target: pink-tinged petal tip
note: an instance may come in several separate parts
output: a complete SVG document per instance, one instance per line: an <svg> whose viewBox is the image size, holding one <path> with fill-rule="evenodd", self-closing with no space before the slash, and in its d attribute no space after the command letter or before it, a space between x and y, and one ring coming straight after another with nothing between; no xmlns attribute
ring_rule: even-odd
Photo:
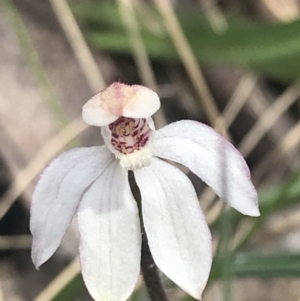
<svg viewBox="0 0 300 301"><path fill-rule="evenodd" d="M160 108L160 101L157 93L146 87L138 85L128 85L116 82L97 94L92 98L83 106L82 115L84 121L88 124L101 127L106 126L113 122L122 116L132 118L147 118L154 114Z"/></svg>

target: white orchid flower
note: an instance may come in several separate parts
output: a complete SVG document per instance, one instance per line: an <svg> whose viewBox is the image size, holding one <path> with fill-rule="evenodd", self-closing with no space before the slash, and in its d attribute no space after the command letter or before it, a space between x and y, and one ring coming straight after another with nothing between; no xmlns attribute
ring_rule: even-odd
<svg viewBox="0 0 300 301"><path fill-rule="evenodd" d="M150 248L155 262L161 271L181 288L196 299L200 299L208 278L212 261L212 247L211 236L203 213L199 205L196 193L188 177L179 170L161 159L171 160L185 165L208 185L212 187L218 196L237 210L246 215L259 216L256 191L251 182L249 170L243 158L234 146L213 129L196 121L178 121L156 131L151 116L160 108L160 101L157 94L148 88L137 85L130 86L119 83L114 83L87 102L83 108L83 118L88 124L101 127L101 133L105 142L104 146L76 148L66 152L58 157L46 168L35 189L32 200L30 225L33 237L32 258L37 268L50 258L58 247L76 211L78 212L78 222L80 233L80 258L83 278L91 295L96 301L125 301L133 291L140 272L141 234L138 208L129 186L127 170L133 170L137 184L141 192L143 221Z"/></svg>

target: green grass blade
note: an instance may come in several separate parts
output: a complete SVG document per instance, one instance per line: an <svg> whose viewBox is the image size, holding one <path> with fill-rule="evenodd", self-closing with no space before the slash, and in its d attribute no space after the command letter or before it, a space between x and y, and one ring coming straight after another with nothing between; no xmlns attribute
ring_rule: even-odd
<svg viewBox="0 0 300 301"><path fill-rule="evenodd" d="M214 62L232 64L251 70L257 71L280 78L289 80L298 78L300 74L300 41L299 37L300 25L300 20L289 23L266 24L266 23L244 20L229 20L228 25L228 30L222 35L215 33L207 21L197 12L178 11L178 16L188 40L199 62ZM97 47L107 51L130 55L131 50L116 6L112 3L91 5L77 5L73 7L77 16L86 27L90 41ZM166 31L162 30L159 35L148 28L142 20L140 20L141 31L147 51L152 58L170 61L180 61L176 51ZM161 25L161 19L155 17L156 24ZM156 16L155 11L151 10L151 14Z"/></svg>

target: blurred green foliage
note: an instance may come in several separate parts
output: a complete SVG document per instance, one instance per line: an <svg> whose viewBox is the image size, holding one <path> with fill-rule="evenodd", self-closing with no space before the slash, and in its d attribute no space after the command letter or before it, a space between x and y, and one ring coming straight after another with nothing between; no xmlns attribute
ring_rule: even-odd
<svg viewBox="0 0 300 301"><path fill-rule="evenodd" d="M262 278L277 277L300 277L300 253L284 253L264 254L260 252L239 252L234 255L232 263L230 266L230 270L226 270L222 269L223 263L222 265L223 260L221 257L215 260L215 267L212 271L210 277L214 279L225 277L229 274L233 275L237 277L258 277Z"/></svg>
<svg viewBox="0 0 300 301"><path fill-rule="evenodd" d="M222 34L215 33L206 19L198 11L187 11L179 10L178 17L186 36L195 55L199 62L208 63L220 63L231 64L272 76L287 81L299 78L300 74L300 41L299 37L300 27L300 20L289 23L268 24L254 20L234 19L228 21L228 29ZM92 44L102 50L129 55L131 54L131 47L118 9L114 2L92 4L82 4L73 6L75 14L86 30L87 36ZM137 14L141 33L148 53L152 59L173 62L180 62L179 58L161 19L155 11L151 10L147 15Z"/></svg>
<svg viewBox="0 0 300 301"><path fill-rule="evenodd" d="M63 289L51 300L54 301L64 301L73 300L78 296L82 295L85 291L86 293L86 288L83 281L81 274L77 274L67 285L63 287Z"/></svg>

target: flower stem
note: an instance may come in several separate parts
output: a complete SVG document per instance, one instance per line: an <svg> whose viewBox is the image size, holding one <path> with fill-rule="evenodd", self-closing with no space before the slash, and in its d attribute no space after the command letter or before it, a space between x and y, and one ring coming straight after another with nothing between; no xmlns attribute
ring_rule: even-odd
<svg viewBox="0 0 300 301"><path fill-rule="evenodd" d="M157 267L153 259L149 246L147 237L145 233L142 233L142 245L141 264L141 268L145 284L147 288L151 301L168 301L167 297L163 288L162 285L159 275Z"/></svg>
<svg viewBox="0 0 300 301"><path fill-rule="evenodd" d="M142 205L140 192L135 180L133 172L129 170L128 177L132 193L137 203L139 214L141 226L142 236L141 264L141 268L145 284L151 301L168 301L168 299L163 288L159 275L157 267L154 261L150 250L146 233L144 227L143 219L142 214Z"/></svg>

